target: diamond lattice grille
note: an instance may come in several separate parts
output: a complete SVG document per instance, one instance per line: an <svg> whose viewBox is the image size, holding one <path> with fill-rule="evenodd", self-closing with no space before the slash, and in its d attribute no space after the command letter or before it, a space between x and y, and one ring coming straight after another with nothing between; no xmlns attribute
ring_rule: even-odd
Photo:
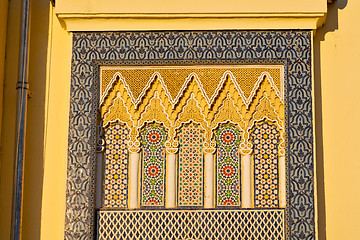
<svg viewBox="0 0 360 240"><path fill-rule="evenodd" d="M137 211L100 210L98 213L99 222L98 231L98 239L104 240L105 239L243 239L250 240L267 239L276 240L284 239L284 210L277 209L275 210L198 210L196 211L186 210Z"/></svg>

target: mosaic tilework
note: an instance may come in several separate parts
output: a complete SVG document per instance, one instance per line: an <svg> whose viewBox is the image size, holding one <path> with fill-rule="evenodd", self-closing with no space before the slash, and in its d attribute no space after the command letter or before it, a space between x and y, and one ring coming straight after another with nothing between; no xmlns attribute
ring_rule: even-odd
<svg viewBox="0 0 360 240"><path fill-rule="evenodd" d="M167 210L149 212L143 211L118 211L99 211L98 214L99 223L98 228L98 240L125 239L221 239L263 240L284 240L284 210L208 210L186 211L165 211Z"/></svg>
<svg viewBox="0 0 360 240"><path fill-rule="evenodd" d="M105 130L104 136L106 145L105 144L104 159L104 174L103 197L103 207L117 208L118 207L127 207L127 180L128 160L129 156L128 154L127 143L129 139L129 131L127 127L123 124L117 123L111 123Z"/></svg>
<svg viewBox="0 0 360 240"><path fill-rule="evenodd" d="M85 33L79 32L73 33L72 67L70 101L69 138L67 176L65 231L65 239L92 239L94 235L95 183L96 117L98 106L98 64L134 65L155 64L192 64L271 63L280 63L285 65L286 136L287 142L286 146L288 167L287 174L288 183L287 187L287 208L285 216L287 229L287 239L315 239L314 187L313 154L312 86L311 73L311 31L300 31L205 31L191 32L187 31L177 32L101 32Z"/></svg>
<svg viewBox="0 0 360 240"><path fill-rule="evenodd" d="M164 128L160 124L152 123L147 125L141 132L141 137L142 149L141 156L142 160L141 197L141 206L164 206L165 188L165 171L166 153L165 149L164 144L167 139L167 133Z"/></svg>
<svg viewBox="0 0 360 240"><path fill-rule="evenodd" d="M200 80L206 93L209 98L213 95L219 83L225 72L230 71L236 79L240 87L244 92L245 97L248 98L259 76L264 72L268 72L272 77L276 87L280 90L281 89L280 66L274 67L254 67L250 68L247 66L224 66L220 68L213 66L211 68L204 66L173 68L168 66L163 68L159 67L155 69L149 68L142 68L130 67L122 68L118 67L115 69L112 67L102 71L101 88L102 89L101 96L116 72L120 72L125 79L135 99L137 99L149 80L155 72L159 73L167 87L172 98L175 99L181 88L182 88L185 81L191 73L195 73ZM176 78L176 82L172 80Z"/></svg>
<svg viewBox="0 0 360 240"><path fill-rule="evenodd" d="M217 195L217 201L216 199L217 206L241 206L241 182L240 175L241 163L240 158L239 147L241 139L241 134L240 130L231 124L227 123L228 124L221 124L215 132L215 136L217 145L216 161L217 165L217 177L216 181Z"/></svg>
<svg viewBox="0 0 360 240"><path fill-rule="evenodd" d="M279 206L279 193L278 170L278 163L279 157L278 153L279 139L280 134L275 123L272 123L267 121L263 121L259 123L256 123L251 134L251 140L254 146L253 158L254 160L254 207L266 207L271 208Z"/></svg>
<svg viewBox="0 0 360 240"><path fill-rule="evenodd" d="M178 202L177 200L178 206L203 206L203 146L204 133L201 129L198 123L191 123L183 125L178 135L179 146L178 161Z"/></svg>

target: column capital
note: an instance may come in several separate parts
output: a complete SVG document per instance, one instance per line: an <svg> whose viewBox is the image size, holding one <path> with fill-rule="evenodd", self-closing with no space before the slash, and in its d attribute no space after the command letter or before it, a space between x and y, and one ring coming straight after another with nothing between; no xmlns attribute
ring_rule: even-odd
<svg viewBox="0 0 360 240"><path fill-rule="evenodd" d="M279 157L285 157L285 148L281 148L280 146L279 151Z"/></svg>
<svg viewBox="0 0 360 240"><path fill-rule="evenodd" d="M252 153L252 149L248 148L240 148L239 150L241 154L247 156L245 155L250 155Z"/></svg>
<svg viewBox="0 0 360 240"><path fill-rule="evenodd" d="M216 148L212 147L208 148L203 148L205 154L211 154L211 155L215 153L216 152Z"/></svg>
<svg viewBox="0 0 360 240"><path fill-rule="evenodd" d="M169 149L167 146L166 151L168 154L176 154L178 152L178 148L173 148L169 147Z"/></svg>
<svg viewBox="0 0 360 240"><path fill-rule="evenodd" d="M131 153L135 153L139 152L141 148L140 149L140 145L141 145L139 141L129 141L128 144L128 149L130 152Z"/></svg>
<svg viewBox="0 0 360 240"><path fill-rule="evenodd" d="M128 148L129 152L132 153L138 153L139 152L141 148Z"/></svg>

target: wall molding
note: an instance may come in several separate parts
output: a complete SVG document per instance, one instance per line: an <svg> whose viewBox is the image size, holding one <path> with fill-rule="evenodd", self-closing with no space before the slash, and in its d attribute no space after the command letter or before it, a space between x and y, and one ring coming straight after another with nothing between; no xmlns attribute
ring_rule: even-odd
<svg viewBox="0 0 360 240"><path fill-rule="evenodd" d="M57 13L58 18L64 22L67 31L132 31L159 30L236 30L264 30L307 29L316 29L322 26L325 22L326 12L297 12L291 13L276 12L272 13L145 13L75 13Z"/></svg>

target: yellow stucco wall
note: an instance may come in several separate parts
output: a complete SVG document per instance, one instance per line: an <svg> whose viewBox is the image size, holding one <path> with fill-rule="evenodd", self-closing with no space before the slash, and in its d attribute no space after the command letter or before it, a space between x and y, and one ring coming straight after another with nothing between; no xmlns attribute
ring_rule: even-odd
<svg viewBox="0 0 360 240"><path fill-rule="evenodd" d="M319 240L360 239L360 222L357 218L360 214L360 192L359 188L360 162L356 152L359 142L360 129L357 125L360 117L360 102L359 97L360 83L357 79L357 69L360 65L360 48L358 41L360 34L357 21L359 17L360 1L339 0L334 4L329 6L326 26L316 31L314 42L315 90L315 115L318 191ZM23 239L64 239L65 195L70 77L71 38L63 23L58 20L47 0L32 1L32 15L29 81L31 85L32 96L29 100L24 195ZM5 71L0 70L0 77L5 76L3 101L4 99L3 114L1 132L0 198L0 239L9 239L10 227L13 167L16 99L17 63L18 56L20 0L11 0L9 5L6 40L6 54ZM60 3L72 3L74 8L67 10L77 12L85 8L89 11L94 8L95 1L89 1L88 5L80 5L81 1L76 2L64 0L59 2L59 9L65 9ZM302 12L310 1L291 1L289 9L297 9ZM7 1L1 0L1 20L4 16ZM325 1L316 1L314 9L323 7ZM208 29L208 23L204 20L201 24ZM186 28L180 20L178 28ZM276 22L268 22L267 26L273 26ZM5 26L2 20L0 24L1 30ZM1 40L5 38L1 33Z"/></svg>
<svg viewBox="0 0 360 240"><path fill-rule="evenodd" d="M195 1L191 0L176 1L160 0L131 0L104 0L100 1L96 0L79 0L75 1L69 0L58 0L56 8L58 13L64 13L145 13L214 13L253 13L266 12L270 13L277 12L319 12L326 11L326 0L304 0L300 1L294 0L274 0L270 1L266 0L254 0L250 1L246 0L225 0L221 1L213 0L199 0Z"/></svg>
<svg viewBox="0 0 360 240"><path fill-rule="evenodd" d="M45 113L46 80L47 72L47 61L49 10L50 3L46 0L38 0L36 1L31 1L31 17L29 74L30 89L31 93L28 99L28 111L26 145L25 153L26 157L24 177L23 210L23 239L40 239L40 234L44 164L44 144L45 120L47 119ZM0 195L0 239L10 239L11 213L12 204L14 151L17 95L16 85L18 78L18 64L19 48L20 26L20 16L21 0L13 0L8 2L8 17L7 22L1 21L1 24L7 23L6 46L6 57L4 73L3 97L4 106L1 109L3 114L1 142Z"/></svg>
<svg viewBox="0 0 360 240"><path fill-rule="evenodd" d="M41 239L55 239L54 236L59 239L64 239L65 203L66 171L68 136L68 127L70 95L70 83L71 45L70 34L63 29L51 9L50 39L48 51L48 68L46 110L46 118L44 153L44 178L41 220Z"/></svg>
<svg viewBox="0 0 360 240"><path fill-rule="evenodd" d="M358 153L360 130L359 124L360 116L360 101L359 97L360 85L357 71L360 65L360 47L359 42L360 34L359 21L360 1L339 0L329 7L326 25L316 32L315 45L316 89L317 99L316 114L318 118L316 122L318 165L318 175L324 173L324 187L318 185L319 199L319 209L326 218L319 221L321 228L326 227L326 232L323 228L321 233L331 240L345 239L351 240L360 239L360 222L359 218L360 212L360 177L360 158ZM323 162L323 171L320 167Z"/></svg>
<svg viewBox="0 0 360 240"><path fill-rule="evenodd" d="M0 211L1 215L0 222L0 237L6 239L10 239L11 213L12 202L13 176L14 153L15 133L16 96L17 65L18 57L19 35L19 11L18 4L14 4L14 2L8 2L6 11L8 11L6 42L5 41L6 47L5 52L6 58L4 72L2 72L4 79L2 95L3 97L3 105L1 109L2 117L1 144L0 187Z"/></svg>
<svg viewBox="0 0 360 240"><path fill-rule="evenodd" d="M8 1L6 0L0 0L0 109L2 109L3 93L3 87L4 77L5 61L6 41L7 24L8 6ZM1 110L0 117L0 125L1 127L2 118L2 112ZM0 129L0 137L1 135L1 128ZM0 147L1 145L1 138L0 140Z"/></svg>

